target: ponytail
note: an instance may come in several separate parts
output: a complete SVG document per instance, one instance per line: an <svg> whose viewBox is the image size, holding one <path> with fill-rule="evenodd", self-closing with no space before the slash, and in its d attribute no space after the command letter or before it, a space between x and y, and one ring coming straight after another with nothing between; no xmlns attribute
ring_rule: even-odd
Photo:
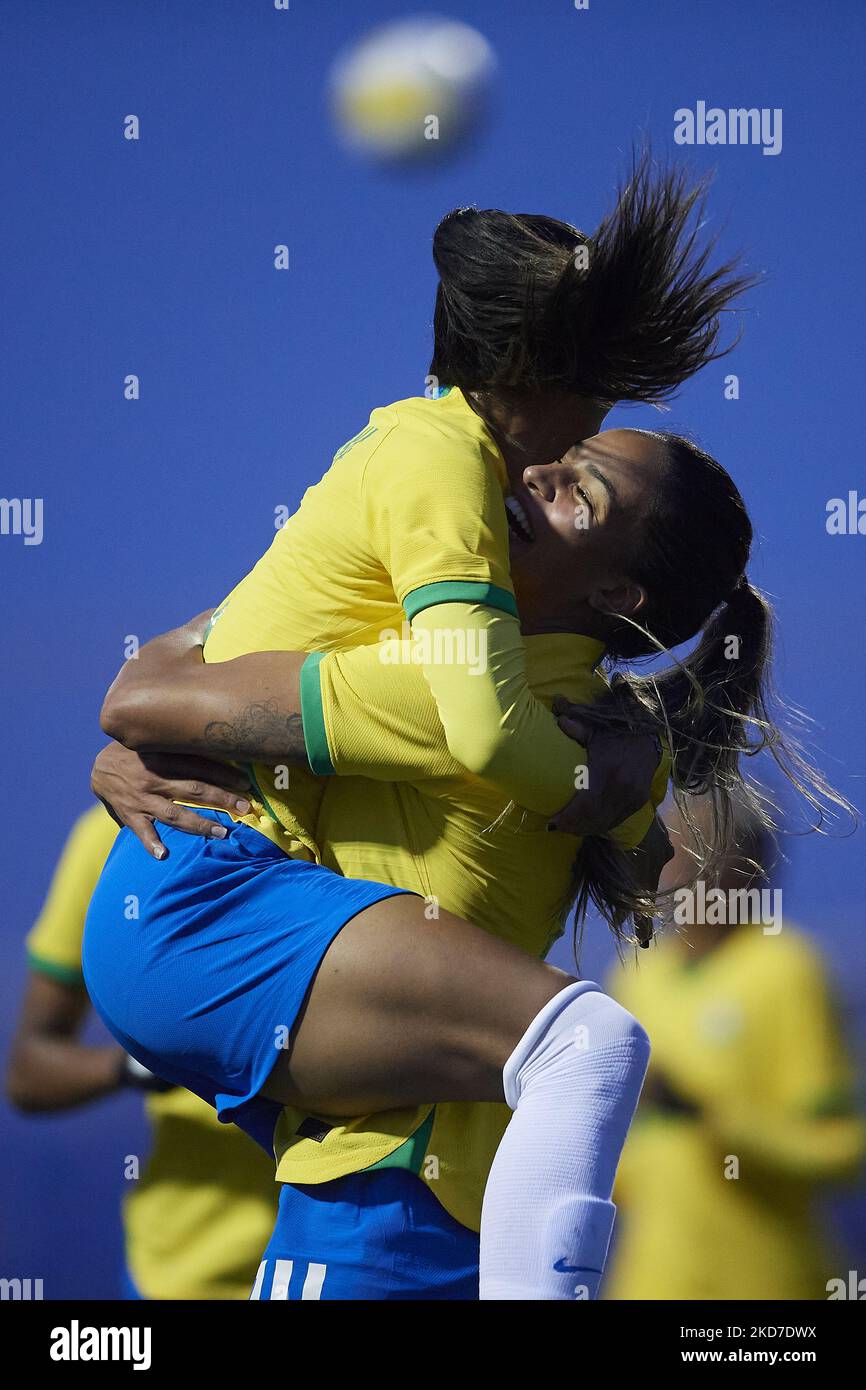
<svg viewBox="0 0 866 1390"><path fill-rule="evenodd" d="M695 869L692 881L713 873L736 846L735 819L745 817L771 835L777 827L768 803L754 783L744 778L740 760L767 750L783 774L816 815L813 829L820 829L829 807L845 812L856 824L856 812L808 761L796 740L781 731L770 675L773 644L773 612L765 597L742 576L705 624L697 646L687 658L657 674L641 676L626 672L614 675L608 700L572 711L589 725L627 732L660 733L670 749L673 796L694 845ZM632 856L610 841L591 836L584 842L576 865L570 905L577 908L575 936L592 901L621 942L628 917L650 916L659 910L636 879ZM695 797L706 798L710 816L708 835L693 815L688 802Z"/></svg>
<svg viewBox="0 0 866 1390"><path fill-rule="evenodd" d="M743 577L706 623L697 646L688 658L656 676L642 678L614 677L614 686L623 681L664 723L670 742L674 782L685 792L700 795L736 776L740 752L752 755L778 742L781 736L773 726L767 707L766 681L772 655L773 635L773 612L764 597Z"/></svg>

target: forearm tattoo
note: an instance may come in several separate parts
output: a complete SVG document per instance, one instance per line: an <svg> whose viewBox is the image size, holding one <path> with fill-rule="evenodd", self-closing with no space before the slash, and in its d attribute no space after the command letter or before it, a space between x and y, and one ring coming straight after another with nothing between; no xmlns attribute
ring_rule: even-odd
<svg viewBox="0 0 866 1390"><path fill-rule="evenodd" d="M205 745L209 751L238 760L253 761L284 760L288 762L306 762L306 748L304 738L302 716L298 713L287 714L279 709L276 700L247 705L233 720L212 721L206 725L204 733Z"/></svg>

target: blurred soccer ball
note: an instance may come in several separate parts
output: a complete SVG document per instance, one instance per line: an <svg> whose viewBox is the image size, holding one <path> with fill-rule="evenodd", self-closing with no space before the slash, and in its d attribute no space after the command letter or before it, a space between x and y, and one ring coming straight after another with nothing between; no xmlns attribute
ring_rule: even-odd
<svg viewBox="0 0 866 1390"><path fill-rule="evenodd" d="M331 76L332 107L337 125L347 142L381 159L411 158L449 148L467 134L482 112L496 63L489 43L478 31L461 22L427 16L395 22L373 30L336 61Z"/></svg>

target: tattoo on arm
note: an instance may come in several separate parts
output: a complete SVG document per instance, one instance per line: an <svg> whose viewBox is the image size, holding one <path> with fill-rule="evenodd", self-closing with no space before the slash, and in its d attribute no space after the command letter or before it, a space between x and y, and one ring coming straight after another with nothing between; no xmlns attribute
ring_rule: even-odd
<svg viewBox="0 0 866 1390"><path fill-rule="evenodd" d="M272 759L284 759L289 762L306 762L306 747L304 738L302 716L298 713L287 714L279 709L276 700L251 704L239 711L234 720L212 721L205 726L204 743L208 751L235 759L253 761L266 761Z"/></svg>

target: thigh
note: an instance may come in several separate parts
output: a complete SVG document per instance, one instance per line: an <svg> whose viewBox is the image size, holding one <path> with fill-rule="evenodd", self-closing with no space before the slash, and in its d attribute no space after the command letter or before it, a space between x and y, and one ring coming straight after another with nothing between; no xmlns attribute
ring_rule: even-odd
<svg viewBox="0 0 866 1390"><path fill-rule="evenodd" d="M94 1007L119 1044L158 1076L193 1091L271 1150L275 1105L259 1095L297 1021L311 983L328 948L345 923L370 904L399 892L391 886L343 878L323 867L289 858L264 836L244 825L233 825L226 839L205 839L165 827L164 838L170 854L165 863L154 860L127 829L120 833L94 893L87 917L82 956L85 979ZM202 811L225 824L223 813Z"/></svg>
<svg viewBox="0 0 866 1390"><path fill-rule="evenodd" d="M538 1011L573 978L450 914L429 922L421 899L401 895L378 903L356 915L330 944L310 988L287 1051L281 1055L261 1093L271 1099L325 1115L350 1116L430 1101L503 1101L502 1070L506 1060Z"/></svg>

